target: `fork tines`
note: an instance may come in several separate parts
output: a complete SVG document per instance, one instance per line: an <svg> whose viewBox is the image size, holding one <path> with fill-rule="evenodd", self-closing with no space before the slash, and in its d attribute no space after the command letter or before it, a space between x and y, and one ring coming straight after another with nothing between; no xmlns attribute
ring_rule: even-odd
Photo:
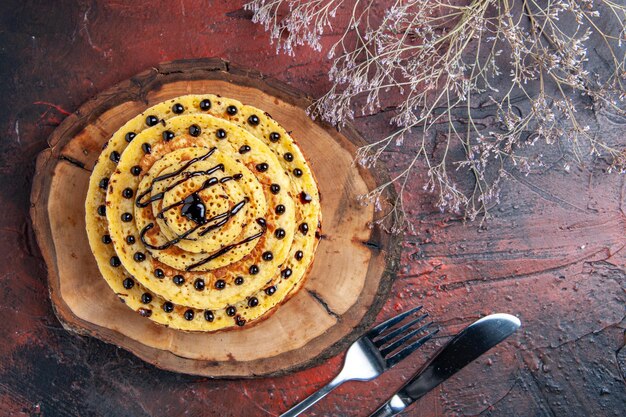
<svg viewBox="0 0 626 417"><path fill-rule="evenodd" d="M433 337L439 330L428 331L433 322L429 321L424 324L423 322L429 317L429 313L418 314L422 309L421 305L398 315L380 324L372 329L365 335L379 351L386 363L387 367L392 367L409 355ZM405 319L409 320L403 324L402 323ZM417 339L414 338L419 335Z"/></svg>

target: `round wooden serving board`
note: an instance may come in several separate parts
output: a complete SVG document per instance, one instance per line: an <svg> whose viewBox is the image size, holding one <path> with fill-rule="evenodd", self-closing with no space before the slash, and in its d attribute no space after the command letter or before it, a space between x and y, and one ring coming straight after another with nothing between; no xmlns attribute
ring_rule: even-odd
<svg viewBox="0 0 626 417"><path fill-rule="evenodd" d="M282 374L313 365L344 350L372 322L386 295L399 257L398 237L391 237L367 226L376 216L373 208L359 205L356 198L383 180L377 173L357 169L352 163L355 147L362 142L350 125L340 132L311 120L304 111L311 101L290 87L252 72L236 68L219 59L168 62L123 82L86 103L59 126L49 140L50 148L39 154L31 197L31 214L40 249L47 264L51 299L57 316L68 330L93 336L126 349L156 366L173 371L215 377L249 377ZM304 288L266 319L256 325L237 330L206 334L183 332L160 326L140 316L122 303L101 277L87 241L84 219L84 204L90 173L104 142L126 121L158 102L189 93L213 93L237 99L266 111L289 131L304 151L318 180L322 198L323 236Z"/></svg>

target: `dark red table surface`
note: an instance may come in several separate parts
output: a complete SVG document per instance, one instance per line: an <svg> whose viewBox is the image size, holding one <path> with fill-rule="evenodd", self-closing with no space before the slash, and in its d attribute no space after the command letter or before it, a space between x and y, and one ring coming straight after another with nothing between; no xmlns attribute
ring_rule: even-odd
<svg viewBox="0 0 626 417"><path fill-rule="evenodd" d="M322 366L283 377L252 380L213 380L162 371L113 346L66 332L55 318L47 294L46 269L34 239L28 215L30 190L36 154L47 146L46 139L53 129L85 100L123 80L162 61L217 56L293 85L315 98L326 92L328 60L307 48L298 48L296 58L276 54L262 28L252 23L241 2L181 1L58 1L4 0L0 5L0 240L2 259L0 263L0 415L87 416L275 416L325 383L337 372L343 358L337 356ZM626 414L626 354L625 343L626 271L625 177L604 174L599 166L567 173L557 164L529 177L518 175L506 184L500 204L486 223L467 223L434 209L434 198L422 191L423 170L411 181L408 203L414 230L405 236L401 270L379 320L411 306L423 304L441 326L441 336L377 381L348 383L311 409L310 416L364 416L393 392L449 336L481 316L495 312L509 312L521 318L523 329L422 399L406 416L617 416ZM389 133L388 112L357 119L356 125L370 141ZM413 144L409 141L383 156L391 172L398 172L409 157ZM604 134L624 136L624 125L612 125Z"/></svg>

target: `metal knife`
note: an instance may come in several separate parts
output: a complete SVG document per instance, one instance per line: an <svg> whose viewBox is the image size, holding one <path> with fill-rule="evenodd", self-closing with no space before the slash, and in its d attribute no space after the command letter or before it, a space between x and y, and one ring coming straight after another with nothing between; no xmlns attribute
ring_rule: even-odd
<svg viewBox="0 0 626 417"><path fill-rule="evenodd" d="M428 362L392 397L369 417L390 417L396 415L471 362L508 337L520 327L521 323L519 319L509 314L494 314L485 317L475 322L466 328L449 342Z"/></svg>

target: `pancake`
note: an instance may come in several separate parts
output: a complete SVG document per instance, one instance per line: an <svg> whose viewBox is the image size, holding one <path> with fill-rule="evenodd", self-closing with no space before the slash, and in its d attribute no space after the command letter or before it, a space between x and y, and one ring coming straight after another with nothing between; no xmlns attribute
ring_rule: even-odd
<svg viewBox="0 0 626 417"><path fill-rule="evenodd" d="M314 177L304 156L289 134L265 112L231 99L208 94L183 96L156 105L130 120L116 132L104 147L91 175L86 204L86 219L89 242L102 275L114 292L133 310L158 323L187 331L214 331L247 325L265 317L301 287L312 262L321 231L320 197Z"/></svg>

